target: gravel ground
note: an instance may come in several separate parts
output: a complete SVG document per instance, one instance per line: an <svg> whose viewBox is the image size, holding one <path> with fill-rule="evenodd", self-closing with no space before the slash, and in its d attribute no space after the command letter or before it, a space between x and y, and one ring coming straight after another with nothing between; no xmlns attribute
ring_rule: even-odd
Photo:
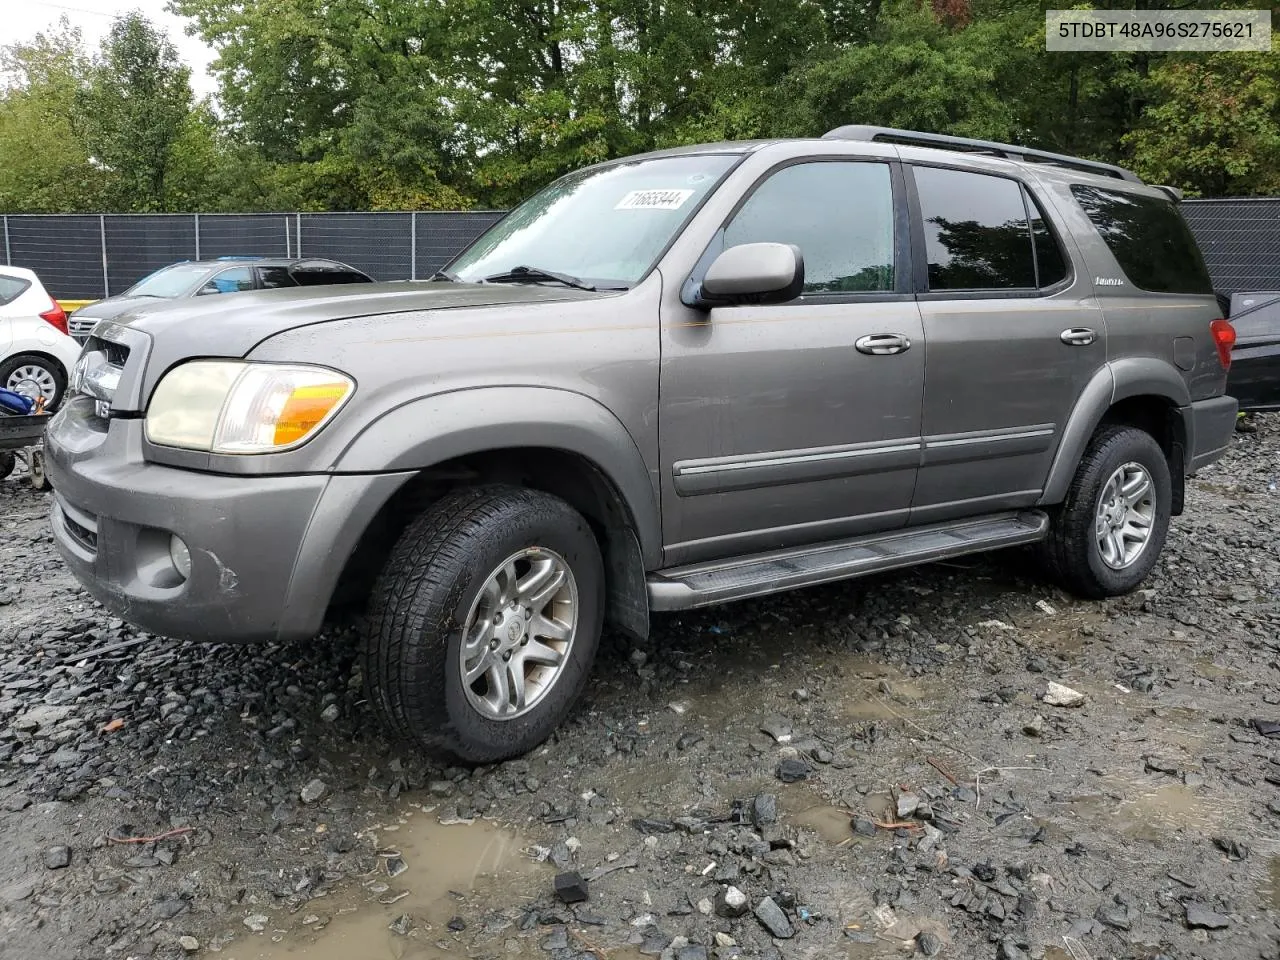
<svg viewBox="0 0 1280 960"><path fill-rule="evenodd" d="M865 958L935 955L963 958L1280 958L1280 758L1266 721L1280 721L1276 626L1280 623L1280 418L1259 418L1226 459L1197 478L1148 589L1111 603L1078 603L1041 582L1019 551L658 620L646 648L609 638L582 706L553 742L526 759L475 771L436 768L383 738L363 701L352 623L307 644L244 647L187 645L141 634L102 613L65 572L46 530L47 499L16 477L0 484L0 957L53 959L208 956L243 958L549 957L555 960L724 957ZM589 901L569 906L555 898L553 876L572 870L588 877ZM1082 706L1053 706L1050 681L1084 694Z"/></svg>

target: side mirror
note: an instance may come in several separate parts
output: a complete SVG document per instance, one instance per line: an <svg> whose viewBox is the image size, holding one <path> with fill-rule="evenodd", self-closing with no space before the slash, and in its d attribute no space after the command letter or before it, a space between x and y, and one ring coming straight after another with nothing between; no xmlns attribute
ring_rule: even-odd
<svg viewBox="0 0 1280 960"><path fill-rule="evenodd" d="M783 303L796 298L803 291L804 275L803 257L799 248L793 245L774 243L751 243L731 247L725 250L712 262L702 281L697 299L704 310L718 305Z"/></svg>
<svg viewBox="0 0 1280 960"><path fill-rule="evenodd" d="M197 292L197 296L214 295L219 294L220 290L213 281L209 281L200 288Z"/></svg>

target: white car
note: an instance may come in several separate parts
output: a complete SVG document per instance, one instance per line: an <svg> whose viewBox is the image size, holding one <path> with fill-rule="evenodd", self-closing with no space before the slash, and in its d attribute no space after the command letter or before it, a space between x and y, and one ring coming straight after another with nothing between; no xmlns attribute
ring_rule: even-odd
<svg viewBox="0 0 1280 960"><path fill-rule="evenodd" d="M0 265L0 387L34 398L43 397L46 409L53 410L62 400L70 377L82 348L68 333L67 317L63 309L47 292L35 273L25 268Z"/></svg>

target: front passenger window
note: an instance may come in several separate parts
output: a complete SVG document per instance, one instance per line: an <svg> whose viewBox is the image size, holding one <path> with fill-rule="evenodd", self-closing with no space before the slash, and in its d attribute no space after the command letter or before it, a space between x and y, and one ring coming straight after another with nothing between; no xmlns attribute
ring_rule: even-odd
<svg viewBox="0 0 1280 960"><path fill-rule="evenodd" d="M805 263L804 293L835 293L894 290L894 206L889 166L878 162L816 161L787 166L772 175L753 192L724 230L725 247L758 242L792 243L800 248Z"/></svg>

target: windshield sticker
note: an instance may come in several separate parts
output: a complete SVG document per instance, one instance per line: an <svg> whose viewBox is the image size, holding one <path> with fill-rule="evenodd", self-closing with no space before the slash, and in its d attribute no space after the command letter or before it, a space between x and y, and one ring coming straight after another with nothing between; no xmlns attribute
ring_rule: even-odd
<svg viewBox="0 0 1280 960"><path fill-rule="evenodd" d="M628 192L617 204L614 209L650 209L673 210L678 209L692 196L694 191L686 189L647 189Z"/></svg>

